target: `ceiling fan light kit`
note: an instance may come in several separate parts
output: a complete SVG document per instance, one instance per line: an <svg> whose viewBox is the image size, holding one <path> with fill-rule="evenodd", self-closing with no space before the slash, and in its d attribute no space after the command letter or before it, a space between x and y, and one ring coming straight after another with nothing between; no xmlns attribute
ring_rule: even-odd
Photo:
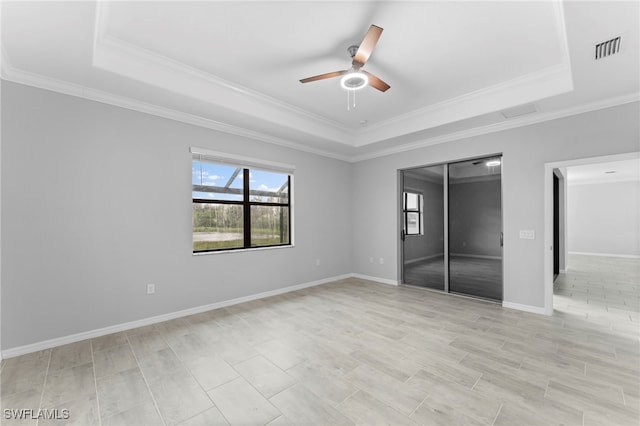
<svg viewBox="0 0 640 426"><path fill-rule="evenodd" d="M363 88L368 85L369 79L367 75L361 72L357 71L353 71L346 74L341 78L340 83L341 87L347 90L359 90Z"/></svg>

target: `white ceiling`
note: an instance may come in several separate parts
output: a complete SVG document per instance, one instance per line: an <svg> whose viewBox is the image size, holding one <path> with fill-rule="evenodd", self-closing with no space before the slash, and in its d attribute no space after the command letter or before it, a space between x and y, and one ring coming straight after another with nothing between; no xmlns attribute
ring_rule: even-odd
<svg viewBox="0 0 640 426"><path fill-rule="evenodd" d="M567 168L567 183L571 185L601 183L608 183L626 181L640 181L640 159L632 159L628 160L573 166Z"/></svg>
<svg viewBox="0 0 640 426"><path fill-rule="evenodd" d="M287 2L202 2L3 2L2 7L2 78L67 93L346 160L355 160L531 123L640 100L639 2L480 1L412 2L317 2L309 1ZM301 78L349 67L348 45L358 44L372 23L385 29L365 68L392 85L385 94L368 87L356 93L356 107L347 111L347 95L336 78L301 85ZM622 35L621 53L598 61L593 60L595 43ZM507 120L501 111L523 105L532 105L535 112Z"/></svg>

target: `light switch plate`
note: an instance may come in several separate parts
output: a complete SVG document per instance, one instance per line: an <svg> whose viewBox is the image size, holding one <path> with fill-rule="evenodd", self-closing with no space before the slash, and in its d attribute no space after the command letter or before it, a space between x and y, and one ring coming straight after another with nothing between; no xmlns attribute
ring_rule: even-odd
<svg viewBox="0 0 640 426"><path fill-rule="evenodd" d="M533 230L520 230L519 233L519 238L522 239L535 239L535 231Z"/></svg>

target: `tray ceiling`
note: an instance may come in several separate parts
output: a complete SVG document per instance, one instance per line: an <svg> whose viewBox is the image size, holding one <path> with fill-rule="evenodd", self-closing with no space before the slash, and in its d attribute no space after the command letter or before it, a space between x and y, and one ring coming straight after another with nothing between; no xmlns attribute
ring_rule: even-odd
<svg viewBox="0 0 640 426"><path fill-rule="evenodd" d="M639 81L638 2L500 2L266 2L2 2L2 75L4 79L68 93L347 160L360 159L419 146L638 100ZM392 85L385 94L368 87L356 93L356 107L347 108L347 92L340 87L338 78L301 85L299 78L350 67L347 46L359 43L371 23L385 29L365 68ZM595 62L593 51L596 43L622 35L621 53ZM511 115L502 111L516 107Z"/></svg>

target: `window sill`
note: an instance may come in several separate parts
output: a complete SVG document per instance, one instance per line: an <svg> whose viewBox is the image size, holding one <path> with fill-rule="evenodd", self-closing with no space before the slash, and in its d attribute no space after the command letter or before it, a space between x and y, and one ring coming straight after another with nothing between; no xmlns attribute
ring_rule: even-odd
<svg viewBox="0 0 640 426"><path fill-rule="evenodd" d="M224 250L213 251L201 252L192 252L192 256L196 257L210 255L218 255L223 254L238 253L260 251L269 250L286 249L295 248L295 243L290 245L285 245L264 247L244 248L240 249Z"/></svg>

